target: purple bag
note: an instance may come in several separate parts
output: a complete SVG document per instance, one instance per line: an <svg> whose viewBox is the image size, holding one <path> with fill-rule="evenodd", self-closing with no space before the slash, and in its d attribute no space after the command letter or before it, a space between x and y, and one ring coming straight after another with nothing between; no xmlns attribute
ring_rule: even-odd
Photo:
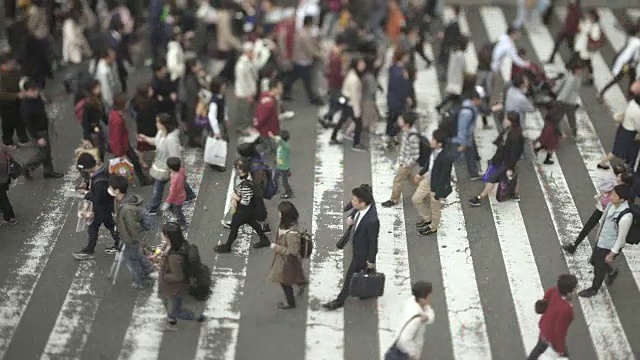
<svg viewBox="0 0 640 360"><path fill-rule="evenodd" d="M197 115L195 119L194 124L197 128L205 129L209 127L209 120L207 116Z"/></svg>
<svg viewBox="0 0 640 360"><path fill-rule="evenodd" d="M490 163L492 162L487 162L489 163L487 169L482 177L482 181L485 183L487 183L489 179L497 169L498 167Z"/></svg>

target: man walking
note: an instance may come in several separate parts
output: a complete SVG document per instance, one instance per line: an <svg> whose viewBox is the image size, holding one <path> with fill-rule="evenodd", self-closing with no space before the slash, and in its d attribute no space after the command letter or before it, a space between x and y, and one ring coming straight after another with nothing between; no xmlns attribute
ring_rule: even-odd
<svg viewBox="0 0 640 360"><path fill-rule="evenodd" d="M29 141L25 126L21 118L20 109L20 104L23 94L19 89L20 74L15 65L15 60L8 54L0 55L0 116L2 123L3 144L9 146L14 146L14 134L18 134L18 145L26 145Z"/></svg>

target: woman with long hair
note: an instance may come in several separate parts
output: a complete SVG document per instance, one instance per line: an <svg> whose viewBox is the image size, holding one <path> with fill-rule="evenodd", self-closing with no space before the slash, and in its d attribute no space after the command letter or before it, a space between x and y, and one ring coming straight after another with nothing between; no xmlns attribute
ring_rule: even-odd
<svg viewBox="0 0 640 360"><path fill-rule="evenodd" d="M188 292L189 284L185 281L184 270L184 254L187 243L179 225L174 222L170 222L163 225L161 230L162 246L159 262L158 287L158 294L163 300L167 313L167 322L166 329L174 331L177 330L177 320L195 320L202 323L207 319L203 313L196 318L193 312L183 308L184 298Z"/></svg>
<svg viewBox="0 0 640 360"><path fill-rule="evenodd" d="M103 102L101 85L99 81L93 80L88 87L88 92L82 114L83 146L88 147L96 147L99 151L101 162L104 162L106 142L105 126L107 125L108 119Z"/></svg>
<svg viewBox="0 0 640 360"><path fill-rule="evenodd" d="M495 169L488 177L483 190L479 195L469 200L471 206L476 207L481 205L483 199L487 198L496 185L506 178L511 179L515 177L517 163L521 156L524 150L524 139L522 129L520 123L520 117L517 112L511 111L507 113L503 123L503 130L494 142L497 147L496 151L490 163ZM516 186L516 191L511 198L518 202L520 198Z"/></svg>
<svg viewBox="0 0 640 360"><path fill-rule="evenodd" d="M274 252L274 257L269 275L269 279L275 283L279 283L283 290L286 298L286 302L279 302L276 306L280 309L294 309L296 305L293 289L293 285L303 285L306 283L301 262L302 260L300 252L301 240L301 235L298 229L298 225L299 213L293 204L288 201L284 201L279 204L278 208L280 220L277 233L276 241L269 246Z"/></svg>

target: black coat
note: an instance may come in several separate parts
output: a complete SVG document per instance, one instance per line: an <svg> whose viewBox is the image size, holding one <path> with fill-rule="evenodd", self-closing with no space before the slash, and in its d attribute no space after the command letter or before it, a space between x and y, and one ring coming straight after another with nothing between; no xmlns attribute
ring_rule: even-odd
<svg viewBox="0 0 640 360"><path fill-rule="evenodd" d="M442 151L435 157L433 165L433 169L429 169L429 162L425 167L420 170L419 174L423 175L430 170L430 190L435 193L435 199L444 199L452 192L451 179L451 172L455 158L452 154L457 150L450 147L453 145L449 145L442 149Z"/></svg>
<svg viewBox="0 0 640 360"><path fill-rule="evenodd" d="M524 150L524 138L521 132L517 133L508 130L502 132L494 142L497 148L493 158L491 160L491 164L498 166L505 165L507 169L513 171Z"/></svg>
<svg viewBox="0 0 640 360"><path fill-rule="evenodd" d="M356 266L364 270L366 268L367 262L371 263L375 263L378 250L378 241L380 225L375 204L371 204L371 207L360 221L353 236L352 242L353 248L352 265ZM351 216L355 220L355 211Z"/></svg>
<svg viewBox="0 0 640 360"><path fill-rule="evenodd" d="M51 65L52 60L51 55L51 49L48 38L43 39L39 39L32 35L28 35L25 40L19 53L18 60L22 68L23 73L30 78L39 83L44 82L45 78L52 78L53 76Z"/></svg>
<svg viewBox="0 0 640 360"><path fill-rule="evenodd" d="M44 137L48 133L49 125L49 121L45 107L44 102L40 96L36 98L27 98L22 100L20 104L20 109L21 115L26 127L33 139L38 139Z"/></svg>
<svg viewBox="0 0 640 360"><path fill-rule="evenodd" d="M95 216L95 221L103 221L106 219L112 218L112 214L114 211L114 199L108 192L108 173L105 167L103 165L91 176L90 187L84 198L84 199L92 202Z"/></svg>

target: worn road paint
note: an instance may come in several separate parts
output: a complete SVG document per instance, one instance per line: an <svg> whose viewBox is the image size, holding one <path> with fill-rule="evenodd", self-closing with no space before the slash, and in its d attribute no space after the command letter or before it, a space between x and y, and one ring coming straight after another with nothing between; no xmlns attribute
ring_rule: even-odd
<svg viewBox="0 0 640 360"><path fill-rule="evenodd" d="M595 297L587 299L579 298L595 350L599 359L628 359L633 358L633 353L612 301L607 290L604 286ZM554 165L534 164L538 181L544 195L546 205L550 211L551 217L560 245L572 242L580 231L583 225L557 157L553 155ZM590 247L586 241L584 246L579 246L574 256L564 254L570 273L575 275L578 279L580 288L588 288L593 278L592 268L588 261L591 254ZM550 34L539 25L537 30L530 29L534 26L527 24L529 39L538 57L541 58L551 52L553 44ZM537 116L534 121L540 121L541 116ZM494 17L493 22L498 22Z"/></svg>
<svg viewBox="0 0 640 360"><path fill-rule="evenodd" d="M474 267L467 235L465 220L456 183L454 181L452 193L446 198L447 204L442 210L440 223L437 235L438 247L444 291L446 300L453 353L456 359L481 360L491 360L492 356L483 309L477 283L477 278ZM441 94L438 86L418 86L417 93L423 93L420 99L425 99L428 107L427 112L431 121L422 124L426 131L425 135L430 139L433 131L437 126L437 115L434 108L441 100ZM419 72L416 84L425 84L438 83L435 69L431 68L422 76ZM452 169L452 178L456 176L455 169ZM460 19L461 28L464 17ZM464 287L459 286L463 283Z"/></svg>
<svg viewBox="0 0 640 360"><path fill-rule="evenodd" d="M306 344L305 359L310 360L339 360L344 358L344 308L328 311L321 307L322 303L334 300L340 290L340 286L344 271L343 262L343 251L336 248L335 244L343 232L343 193L344 151L342 146L335 146L329 145L331 131L319 130L316 141L316 157L315 161L312 218L312 235L315 240L315 247L310 259L309 284L309 306L307 311Z"/></svg>
<svg viewBox="0 0 640 360"><path fill-rule="evenodd" d="M80 359L94 320L101 298L97 296L92 286L92 282L95 276L95 261L81 261L75 275L46 345L41 360L60 359Z"/></svg>
<svg viewBox="0 0 640 360"><path fill-rule="evenodd" d="M129 359L136 360L148 360L157 359L164 334L163 327L166 320L166 311L162 300L158 295L158 281L156 281L151 292L146 291L139 295L132 313L131 321L126 332L119 358L121 360ZM190 149L183 152L183 159L187 172L187 180L196 195L196 199L184 205L183 209L186 220L190 224L196 207L197 197L202 179L204 168L204 163L199 150Z"/></svg>
<svg viewBox="0 0 640 360"><path fill-rule="evenodd" d="M15 260L15 264L21 264L18 268L10 269L7 279L0 289L0 360L4 357L31 297L56 243L64 225L73 206L74 200L64 195L68 190L74 188L73 184L77 171L72 164L65 176L63 184L50 201L46 202L43 210L34 223L39 225L29 238L25 240Z"/></svg>
<svg viewBox="0 0 640 360"><path fill-rule="evenodd" d="M220 255L216 255L212 272L219 275L214 276L214 280L211 297L207 302L205 312L210 320L201 329L195 358L198 360L217 359L235 360L235 356L239 330L240 312L237 305L240 301L245 284L251 239L252 229L244 228L240 230L238 238L234 245L234 254L224 254L223 257L233 257L233 265L229 268L220 264ZM228 213L231 207L231 199L234 189L236 175L235 168L231 174L225 202L224 214ZM226 242L226 236L222 241Z"/></svg>

